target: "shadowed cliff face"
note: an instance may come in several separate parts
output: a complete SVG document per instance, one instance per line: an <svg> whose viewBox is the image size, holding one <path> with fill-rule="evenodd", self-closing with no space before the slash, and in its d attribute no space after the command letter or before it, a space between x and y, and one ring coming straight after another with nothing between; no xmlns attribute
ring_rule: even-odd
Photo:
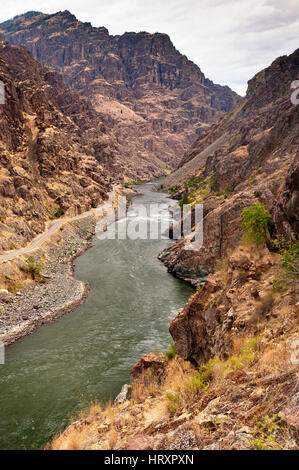
<svg viewBox="0 0 299 470"><path fill-rule="evenodd" d="M292 240L298 239L298 205L299 183L298 176L299 154L299 106L291 103L291 83L298 78L299 70L299 48L293 54L276 59L271 66L257 74L249 83L247 95L218 123L199 137L189 152L185 154L181 167L167 178L163 184L179 197L188 190L190 199L194 202L204 202L204 245L200 251L184 251L182 242L178 243L163 254L162 258L171 271L179 275L184 272L184 277L199 277L214 268L216 260L226 256L239 242L242 235L240 214L243 208L259 201L267 206L274 222L273 230Z"/></svg>
<svg viewBox="0 0 299 470"><path fill-rule="evenodd" d="M199 68L176 50L166 34L126 33L121 36L111 36L105 27L95 28L88 23L82 23L67 11L51 15L32 12L17 17L2 24L0 30L11 43L26 46L42 64L49 66L62 73L66 84L75 88L84 96L90 98L97 111L101 113L114 131L118 144L138 161L154 162L163 168L176 165L195 138L221 117L237 102L239 97L227 87L216 85L206 78Z"/></svg>
<svg viewBox="0 0 299 470"><path fill-rule="evenodd" d="M0 106L0 196L1 202L0 249L8 250L24 244L45 229L45 221L55 218L65 212L73 214L82 212L96 206L105 198L110 186L107 170L107 160L112 166L118 157L117 148L109 136L100 118L90 105L75 92L66 88L61 77L55 72L43 68L24 47L12 47L8 42L0 40L0 79L5 83L5 104Z"/></svg>

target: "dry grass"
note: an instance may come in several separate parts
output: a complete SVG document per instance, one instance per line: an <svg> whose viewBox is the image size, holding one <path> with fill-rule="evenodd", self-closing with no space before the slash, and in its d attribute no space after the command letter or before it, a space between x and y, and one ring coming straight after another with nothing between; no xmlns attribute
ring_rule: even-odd
<svg viewBox="0 0 299 470"><path fill-rule="evenodd" d="M142 376L133 382L132 386L132 390L131 403L136 404L143 402L148 396L154 397L159 393L160 389L159 381L156 375L151 369L146 369Z"/></svg>
<svg viewBox="0 0 299 470"><path fill-rule="evenodd" d="M287 344L283 343L284 344L271 345L264 351L259 360L257 364L257 369L260 375L276 374L286 372L294 367L292 366L290 361L291 355L291 351Z"/></svg>

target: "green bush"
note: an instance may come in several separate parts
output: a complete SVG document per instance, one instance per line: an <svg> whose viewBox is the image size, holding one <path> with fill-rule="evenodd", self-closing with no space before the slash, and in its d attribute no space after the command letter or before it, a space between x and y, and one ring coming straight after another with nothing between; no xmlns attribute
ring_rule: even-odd
<svg viewBox="0 0 299 470"><path fill-rule="evenodd" d="M248 241L253 242L257 245L261 244L264 241L270 239L269 229L270 217L269 213L267 209L262 203L257 203L249 207L244 208L241 213L242 223L242 227L245 233L245 235Z"/></svg>
<svg viewBox="0 0 299 470"><path fill-rule="evenodd" d="M56 217L54 218L59 218L63 216L65 213L65 211L63 209L59 207L56 211L54 215Z"/></svg>
<svg viewBox="0 0 299 470"><path fill-rule="evenodd" d="M32 277L32 279L36 280L40 280L42 271L44 269L44 265L45 264L40 261L36 262L32 256L31 256L24 261L26 261L26 265L21 265L20 270L27 273L31 273Z"/></svg>
<svg viewBox="0 0 299 470"><path fill-rule="evenodd" d="M180 200L179 205L182 207L184 205L190 204L191 202L191 200L188 193L186 192L185 192L182 199Z"/></svg>
<svg viewBox="0 0 299 470"><path fill-rule="evenodd" d="M297 276L299 275L299 242L297 242L293 244L290 244L286 247L283 249L282 254L283 261L282 262L282 266L288 273L293 274Z"/></svg>
<svg viewBox="0 0 299 470"><path fill-rule="evenodd" d="M277 415L270 417L268 415L263 417L260 421L256 419L256 423L254 431L255 438L252 443L256 450L280 450L282 449L280 445L276 440L276 435L280 428L280 421Z"/></svg>
<svg viewBox="0 0 299 470"><path fill-rule="evenodd" d="M170 414L174 414L177 411L179 404L180 399L179 394L174 392L169 391L167 392L166 392L165 396L167 400L167 407Z"/></svg>
<svg viewBox="0 0 299 470"><path fill-rule="evenodd" d="M202 364L199 369L199 371L196 371L193 377L188 384L188 387L197 391L205 391L209 386L213 374L213 370L214 362L218 359L210 359L206 364Z"/></svg>
<svg viewBox="0 0 299 470"><path fill-rule="evenodd" d="M166 352L166 356L168 360L169 360L173 359L176 355L176 351L174 342L172 342L170 348L170 350Z"/></svg>

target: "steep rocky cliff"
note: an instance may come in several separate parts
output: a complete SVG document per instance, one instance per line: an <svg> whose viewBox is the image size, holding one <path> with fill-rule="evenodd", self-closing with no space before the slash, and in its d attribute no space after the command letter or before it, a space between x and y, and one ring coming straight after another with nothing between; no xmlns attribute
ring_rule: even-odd
<svg viewBox="0 0 299 470"><path fill-rule="evenodd" d="M42 67L25 48L12 46L1 38L0 43L0 78L5 84L5 104L0 105L0 196L1 200L0 241L0 249L8 250L26 243L45 228L45 222L60 216L64 213L73 214L82 212L96 206L105 198L110 186L110 176L105 168L112 166L119 157L116 144L110 137L99 116L87 101L81 98L77 93L66 88L61 77L57 73Z"/></svg>
<svg viewBox="0 0 299 470"><path fill-rule="evenodd" d="M274 61L271 66L257 74L249 83L247 94L222 120L200 136L189 152L185 154L181 167L166 179L165 184L180 199L185 193L185 199L193 203L204 202L204 244L200 251L184 251L184 242L180 241L160 256L171 271L181 277L194 278L196 282L214 268L216 260L226 256L237 244L242 236L240 215L243 208L259 201L267 206L273 219L272 231L279 233L294 241L298 238L298 208L299 182L298 178L299 156L299 106L291 103L291 83L298 78L299 62L299 49L290 55L281 57Z"/></svg>
<svg viewBox="0 0 299 470"><path fill-rule="evenodd" d="M111 36L105 27L94 28L90 23L81 23L68 11L49 15L37 12L30 12L1 24L0 30L8 40L14 44L26 46L41 63L54 69L62 74L67 85L76 88L80 94L90 99L96 109L114 130L117 141L124 153L133 156L137 166L141 160L148 166L148 172L153 174L157 164L162 170L167 166L175 167L184 152L203 131L222 116L237 102L239 97L227 87L216 85L206 78L198 67L175 49L168 36L164 34L134 33L126 33L121 36Z"/></svg>

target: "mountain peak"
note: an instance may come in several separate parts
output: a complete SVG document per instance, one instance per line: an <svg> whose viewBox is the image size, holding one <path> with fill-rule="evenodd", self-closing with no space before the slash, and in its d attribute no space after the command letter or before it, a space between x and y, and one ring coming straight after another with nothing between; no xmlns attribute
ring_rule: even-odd
<svg viewBox="0 0 299 470"><path fill-rule="evenodd" d="M91 102L95 109L113 124L119 143L124 153L128 151L138 159L145 159L149 166L175 167L191 143L214 122L225 114L239 99L238 95L228 88L217 85L207 79L198 66L189 60L176 49L168 35L163 33L135 32L127 32L121 35L111 36L105 27L94 27L89 23L79 21L70 11L66 10L49 15L41 13L31 13L0 25L0 33L13 44L26 46L42 64L61 73L67 85L72 87Z"/></svg>

